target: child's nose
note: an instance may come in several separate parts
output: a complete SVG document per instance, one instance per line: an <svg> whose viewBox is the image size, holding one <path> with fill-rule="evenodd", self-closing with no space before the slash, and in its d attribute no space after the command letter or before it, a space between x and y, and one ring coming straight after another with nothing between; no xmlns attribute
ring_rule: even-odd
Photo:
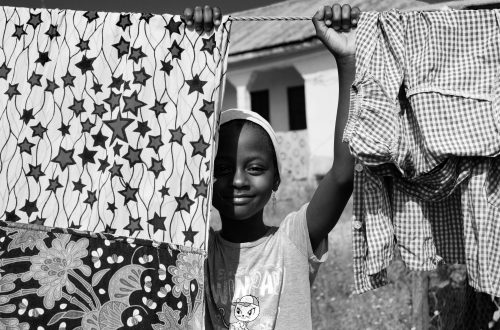
<svg viewBox="0 0 500 330"><path fill-rule="evenodd" d="M233 179L233 186L236 187L242 187L247 185L247 177L245 171L241 169L236 169Z"/></svg>

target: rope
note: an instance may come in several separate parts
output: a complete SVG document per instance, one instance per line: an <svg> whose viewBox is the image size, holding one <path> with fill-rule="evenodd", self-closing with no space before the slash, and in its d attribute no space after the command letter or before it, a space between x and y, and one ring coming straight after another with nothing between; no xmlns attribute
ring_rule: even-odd
<svg viewBox="0 0 500 330"><path fill-rule="evenodd" d="M300 16L246 16L248 17L242 16L230 16L229 19L233 21L301 21L312 20L312 17Z"/></svg>

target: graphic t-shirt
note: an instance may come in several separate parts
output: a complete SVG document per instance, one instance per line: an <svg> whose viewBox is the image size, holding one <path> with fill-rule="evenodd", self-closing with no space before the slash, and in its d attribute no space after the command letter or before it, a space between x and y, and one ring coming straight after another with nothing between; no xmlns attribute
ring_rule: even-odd
<svg viewBox="0 0 500 330"><path fill-rule="evenodd" d="M311 296L310 288L320 264L326 260L328 245L326 237L315 251L312 250L306 220L307 203L299 211L288 214L279 227L272 227L265 236L255 242L241 243L232 243L222 238L218 232L210 231L207 262L205 267L206 281L206 329L247 329L251 330L278 329L312 329L310 300Z"/></svg>

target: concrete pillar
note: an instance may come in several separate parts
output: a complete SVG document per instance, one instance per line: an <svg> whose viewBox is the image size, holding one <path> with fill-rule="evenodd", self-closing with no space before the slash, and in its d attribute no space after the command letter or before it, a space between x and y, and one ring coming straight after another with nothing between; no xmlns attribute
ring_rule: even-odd
<svg viewBox="0 0 500 330"><path fill-rule="evenodd" d="M228 71L227 78L236 89L236 99L238 108L247 109L251 109L251 100L250 96L249 87L255 78L253 71Z"/></svg>
<svg viewBox="0 0 500 330"><path fill-rule="evenodd" d="M335 62L332 56L325 55L315 60L308 59L294 64L297 71L301 74L304 81L307 125L309 135L310 157L310 176L323 175L331 168L333 160L333 151L335 127L335 123L338 100L338 74Z"/></svg>

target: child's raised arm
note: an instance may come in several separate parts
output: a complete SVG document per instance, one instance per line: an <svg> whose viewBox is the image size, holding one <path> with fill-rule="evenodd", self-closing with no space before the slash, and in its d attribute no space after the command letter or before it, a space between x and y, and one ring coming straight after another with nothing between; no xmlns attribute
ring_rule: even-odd
<svg viewBox="0 0 500 330"><path fill-rule="evenodd" d="M337 4L331 7L327 6L318 10L313 19L317 36L334 56L337 63L339 82L339 98L335 125L334 148L334 161L332 167L322 180L314 194L307 209L307 222L311 243L314 250L336 224L342 213L351 195L353 187L353 170L354 162L347 145L342 143L342 135L347 121L350 101L349 99L350 87L354 79L355 71L355 28L359 19L360 10L356 7L352 8L348 5L341 6ZM325 109L326 112L332 109Z"/></svg>

